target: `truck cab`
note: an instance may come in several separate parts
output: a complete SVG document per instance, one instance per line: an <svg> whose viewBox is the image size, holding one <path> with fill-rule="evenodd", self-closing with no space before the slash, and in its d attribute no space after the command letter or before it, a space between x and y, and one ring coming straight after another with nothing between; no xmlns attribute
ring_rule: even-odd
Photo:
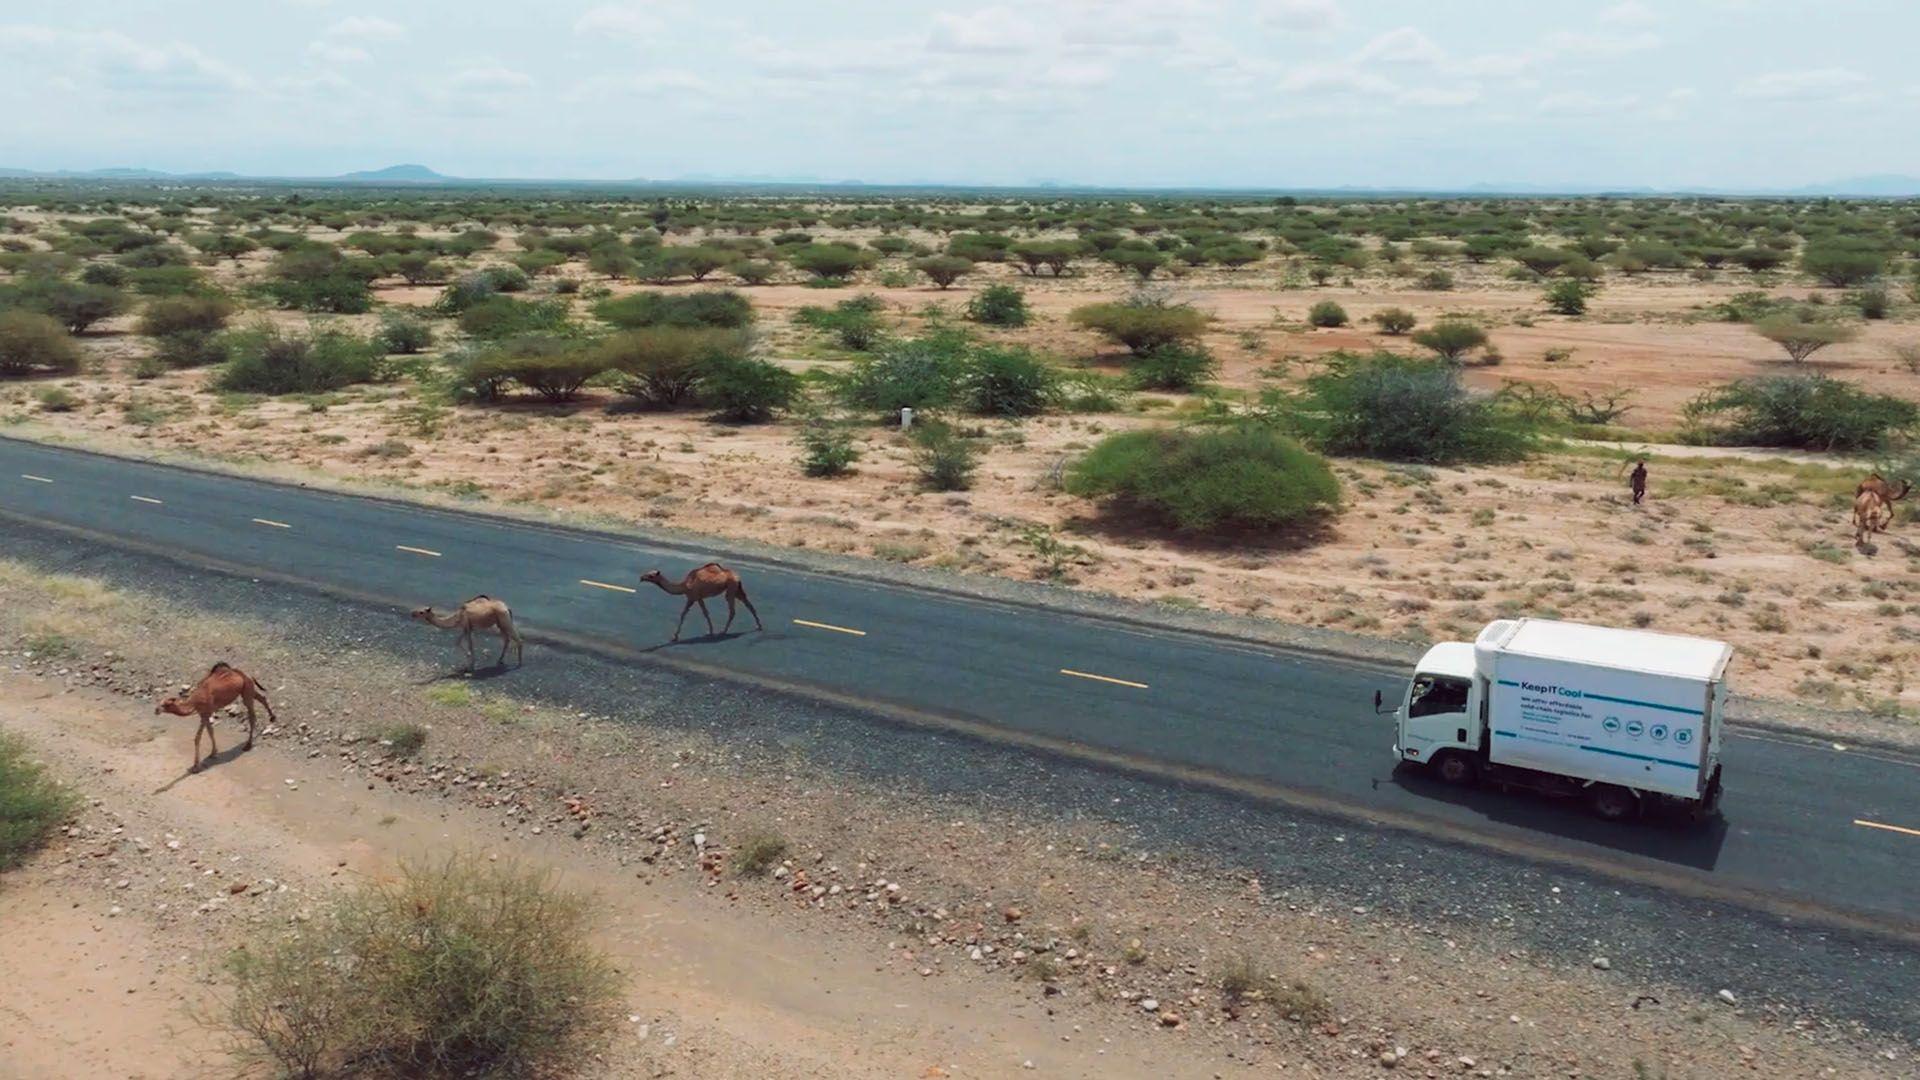
<svg viewBox="0 0 1920 1080"><path fill-rule="evenodd" d="M1470 779L1475 754L1482 748L1486 699L1483 682L1476 670L1474 645L1463 642L1442 642L1431 647L1419 661L1397 713L1395 754L1402 760L1418 764L1431 764L1438 769L1454 768L1466 774L1447 778L1456 782ZM1449 749L1465 753L1448 754Z"/></svg>

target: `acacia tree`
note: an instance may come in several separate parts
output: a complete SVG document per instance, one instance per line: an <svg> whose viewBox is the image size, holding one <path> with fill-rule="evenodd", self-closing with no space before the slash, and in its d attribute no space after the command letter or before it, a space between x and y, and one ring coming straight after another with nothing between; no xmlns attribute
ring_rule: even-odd
<svg viewBox="0 0 1920 1080"><path fill-rule="evenodd" d="M1815 353L1832 344L1844 343L1855 339L1857 332L1853 327L1841 323L1809 320L1790 314L1782 314L1769 317L1753 324L1755 332L1781 346L1795 363L1804 363Z"/></svg>
<svg viewBox="0 0 1920 1080"><path fill-rule="evenodd" d="M948 289L961 278L973 270L974 266L972 261L964 257L953 255L935 255L916 260L913 264L914 268L923 274L939 288L943 290Z"/></svg>
<svg viewBox="0 0 1920 1080"><path fill-rule="evenodd" d="M1458 318L1443 318L1427 329L1416 333L1411 337L1414 342L1433 351L1448 362L1458 363L1472 350L1485 346L1489 339L1484 329L1474 324Z"/></svg>

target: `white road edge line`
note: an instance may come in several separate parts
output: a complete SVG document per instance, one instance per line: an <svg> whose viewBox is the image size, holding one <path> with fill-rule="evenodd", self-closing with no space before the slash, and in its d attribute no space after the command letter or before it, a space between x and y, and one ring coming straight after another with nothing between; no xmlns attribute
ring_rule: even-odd
<svg viewBox="0 0 1920 1080"><path fill-rule="evenodd" d="M1853 824L1857 826L1920 837L1920 829L1916 829L1876 822L1864 819L1854 819Z"/></svg>
<svg viewBox="0 0 1920 1080"><path fill-rule="evenodd" d="M35 475L22 473L21 477L26 480L36 482L48 484L55 483L51 479Z"/></svg>
<svg viewBox="0 0 1920 1080"><path fill-rule="evenodd" d="M437 551L405 545L396 545L396 550L407 552L430 557L441 557L442 553Z"/></svg>
<svg viewBox="0 0 1920 1080"><path fill-rule="evenodd" d="M269 519L253 518L251 522L265 526L283 529L291 529L290 525Z"/></svg>
<svg viewBox="0 0 1920 1080"><path fill-rule="evenodd" d="M866 631L854 629L796 618L791 620L796 625L829 631L852 636L868 636Z"/></svg>
<svg viewBox="0 0 1920 1080"><path fill-rule="evenodd" d="M1144 690L1150 688L1148 684L1139 682L1062 668L1058 670L1061 675L1114 684Z"/></svg>
<svg viewBox="0 0 1920 1080"><path fill-rule="evenodd" d="M589 579L579 579L580 583L587 586L631 594L636 593L637 589L597 581Z"/></svg>
<svg viewBox="0 0 1920 1080"><path fill-rule="evenodd" d="M156 505L163 505L162 500L145 496L135 495L129 495L130 500Z"/></svg>

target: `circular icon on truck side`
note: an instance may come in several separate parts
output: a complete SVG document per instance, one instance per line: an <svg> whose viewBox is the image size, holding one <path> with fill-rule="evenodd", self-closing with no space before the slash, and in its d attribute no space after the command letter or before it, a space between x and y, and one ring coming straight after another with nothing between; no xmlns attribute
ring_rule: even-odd
<svg viewBox="0 0 1920 1080"><path fill-rule="evenodd" d="M1628 721L1626 725L1626 732L1631 737L1638 738L1644 733L1644 725L1642 721L1636 719Z"/></svg>
<svg viewBox="0 0 1920 1080"><path fill-rule="evenodd" d="M1665 741L1669 733L1669 729L1667 725L1661 724L1655 724L1650 727L1649 732L1650 737L1655 741Z"/></svg>
<svg viewBox="0 0 1920 1080"><path fill-rule="evenodd" d="M1684 746L1690 744L1693 738L1693 730L1684 728L1673 731L1673 738L1676 744Z"/></svg>
<svg viewBox="0 0 1920 1080"><path fill-rule="evenodd" d="M1610 716L1604 719L1602 725L1603 729L1610 733L1617 732L1620 728L1621 724L1618 718Z"/></svg>

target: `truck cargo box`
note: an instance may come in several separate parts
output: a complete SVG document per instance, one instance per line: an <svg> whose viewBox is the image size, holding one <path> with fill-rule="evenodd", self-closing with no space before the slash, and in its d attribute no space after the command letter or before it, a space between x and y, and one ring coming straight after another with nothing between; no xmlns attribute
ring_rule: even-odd
<svg viewBox="0 0 1920 1080"><path fill-rule="evenodd" d="M1475 643L1476 666L1487 682L1488 757L1491 762L1691 799L1701 798L1718 758L1719 715L1726 696L1725 673L1732 649L1725 643L1699 638L1528 618L1490 623Z"/></svg>

